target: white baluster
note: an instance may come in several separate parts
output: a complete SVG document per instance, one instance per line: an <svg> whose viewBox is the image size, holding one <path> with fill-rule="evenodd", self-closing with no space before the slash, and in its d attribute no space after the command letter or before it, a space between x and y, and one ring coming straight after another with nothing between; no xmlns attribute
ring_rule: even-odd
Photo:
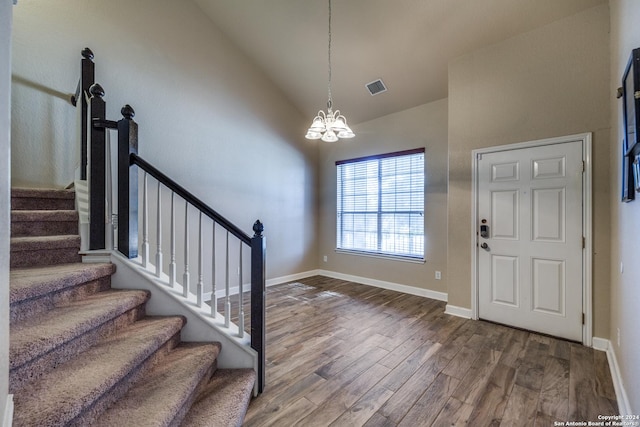
<svg viewBox="0 0 640 427"><path fill-rule="evenodd" d="M238 323L239 327L239 331L238 333L241 338L244 336L244 319L243 296L243 245L242 241L239 241L239 319Z"/></svg>
<svg viewBox="0 0 640 427"><path fill-rule="evenodd" d="M115 229L113 221L113 189L112 185L113 181L112 166L111 133L107 129L106 136L106 166L105 170L106 174L105 186L106 206L105 249L117 250L117 246L115 233Z"/></svg>
<svg viewBox="0 0 640 427"><path fill-rule="evenodd" d="M199 232L198 241L198 271L197 294L197 303L198 307L202 307L204 299L203 269L203 249L202 226L202 211L199 214L199 223L198 234Z"/></svg>
<svg viewBox="0 0 640 427"><path fill-rule="evenodd" d="M161 184L158 180L157 193L157 243L156 256L155 260L156 268L155 273L158 278L161 276L162 270L163 257L162 252L162 235L161 196Z"/></svg>
<svg viewBox="0 0 640 427"><path fill-rule="evenodd" d="M189 282L190 278L189 269L189 231L188 208L188 202L185 201L185 260L185 264L183 278L183 296L187 299L189 292Z"/></svg>
<svg viewBox="0 0 640 427"><path fill-rule="evenodd" d="M171 197L171 214L170 225L171 243L170 241L171 248L170 250L171 254L171 258L169 268L169 285L173 288L176 282L176 263L175 240L175 214L174 197L175 193L172 192Z"/></svg>
<svg viewBox="0 0 640 427"><path fill-rule="evenodd" d="M216 224L214 220L213 224L212 239L212 294L210 303L211 305L211 317L216 317L217 309L216 284L216 234L215 229L216 231Z"/></svg>
<svg viewBox="0 0 640 427"><path fill-rule="evenodd" d="M231 308L230 295L229 297L230 291L230 286L229 263L229 233L227 230L226 237L226 260L225 283L225 327L229 328L230 324L230 316Z"/></svg>
<svg viewBox="0 0 640 427"><path fill-rule="evenodd" d="M144 173L143 182L143 239L141 251L142 261L142 265L145 269L148 264L149 253L148 232L148 206L147 177L147 172Z"/></svg>

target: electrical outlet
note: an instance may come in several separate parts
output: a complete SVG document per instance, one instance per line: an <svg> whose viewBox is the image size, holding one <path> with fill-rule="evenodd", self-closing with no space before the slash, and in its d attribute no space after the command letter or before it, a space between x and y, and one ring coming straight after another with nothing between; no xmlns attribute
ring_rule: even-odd
<svg viewBox="0 0 640 427"><path fill-rule="evenodd" d="M325 255L323 257L323 262L327 262L328 261L328 257L329 256Z"/></svg>
<svg viewBox="0 0 640 427"><path fill-rule="evenodd" d="M439 271L435 271L435 279L437 280L441 280L441 272Z"/></svg>
<svg viewBox="0 0 640 427"><path fill-rule="evenodd" d="M620 337L620 328L617 328L617 344L619 348L621 340Z"/></svg>
<svg viewBox="0 0 640 427"><path fill-rule="evenodd" d="M624 266L623 262L620 262L620 273L622 274L624 271Z"/></svg>

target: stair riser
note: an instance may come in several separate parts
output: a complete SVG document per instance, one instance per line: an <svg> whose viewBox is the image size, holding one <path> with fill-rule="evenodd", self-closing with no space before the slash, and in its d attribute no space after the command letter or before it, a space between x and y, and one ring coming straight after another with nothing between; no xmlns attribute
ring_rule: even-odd
<svg viewBox="0 0 640 427"><path fill-rule="evenodd" d="M56 248L19 251L11 251L10 262L10 268L20 268L68 263L74 263L82 261L79 251L79 247Z"/></svg>
<svg viewBox="0 0 640 427"><path fill-rule="evenodd" d="M65 288L57 292L53 292L40 297L11 304L10 309L10 322L14 323L28 318L51 309L63 303L81 300L98 292L109 290L111 286L110 277L104 277L96 280L80 284L70 288Z"/></svg>
<svg viewBox="0 0 640 427"><path fill-rule="evenodd" d="M203 394L194 404L184 420L184 425L191 427L226 426L242 426L243 422L252 394L256 379L255 371L249 369L229 369L217 371L212 378Z"/></svg>
<svg viewBox="0 0 640 427"><path fill-rule="evenodd" d="M75 199L55 198L46 198L24 197L15 197L11 196L11 210L71 210L75 209Z"/></svg>
<svg viewBox="0 0 640 427"><path fill-rule="evenodd" d="M11 226L11 237L40 236L69 235L78 235L79 233L77 220L75 221L12 221Z"/></svg>
<svg viewBox="0 0 640 427"><path fill-rule="evenodd" d="M18 391L28 383L37 379L47 372L75 357L81 352L87 349L100 340L105 338L136 321L145 317L145 305L143 304L135 308L124 313L81 335L40 357L15 368L10 371L10 393L14 393Z"/></svg>
<svg viewBox="0 0 640 427"><path fill-rule="evenodd" d="M216 362L221 346L208 343L191 342L193 343L182 343L174 349L158 364L119 401L113 404L92 426L97 427L111 427L122 424L122 420L127 420L128 425L137 426L147 425L152 426L166 426L179 425L201 388L206 385L216 368Z"/></svg>
<svg viewBox="0 0 640 427"><path fill-rule="evenodd" d="M179 427L194 403L197 401L198 397L205 389L211 378L217 369L217 358L203 377L194 391L191 395L189 399L185 402L180 410L176 414L173 420L169 425L171 427Z"/></svg>
<svg viewBox="0 0 640 427"><path fill-rule="evenodd" d="M180 332L177 332L170 340L166 342L145 360L109 390L105 390L105 392L91 403L77 416L73 419L64 424L67 426L85 427L94 423L106 409L117 400L123 397L132 386L141 379L174 348L180 343ZM14 422L14 426L18 427Z"/></svg>
<svg viewBox="0 0 640 427"><path fill-rule="evenodd" d="M193 403L197 403L199 401L204 397L205 397L208 391L208 386L209 382L218 369L218 359L216 358L214 362L212 371L206 382L202 383L198 386L198 388L195 393L195 399Z"/></svg>

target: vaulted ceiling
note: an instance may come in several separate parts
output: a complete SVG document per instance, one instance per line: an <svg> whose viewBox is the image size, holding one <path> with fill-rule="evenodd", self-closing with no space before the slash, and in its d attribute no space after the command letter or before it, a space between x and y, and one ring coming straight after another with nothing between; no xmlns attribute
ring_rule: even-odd
<svg viewBox="0 0 640 427"><path fill-rule="evenodd" d="M345 114L351 125L446 97L448 63L457 57L598 5L607 0L332 0L332 90L334 106ZM328 0L194 0L222 32L259 67L310 120L321 109L326 109L327 98ZM364 85L379 78L383 80L388 90L375 96L370 95Z"/></svg>

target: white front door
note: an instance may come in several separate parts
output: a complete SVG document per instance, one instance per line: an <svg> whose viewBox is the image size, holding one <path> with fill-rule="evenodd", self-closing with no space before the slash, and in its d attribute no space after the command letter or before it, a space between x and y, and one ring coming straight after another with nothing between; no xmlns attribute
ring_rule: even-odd
<svg viewBox="0 0 640 427"><path fill-rule="evenodd" d="M582 342L582 312L583 302L582 253L583 249L582 218L582 178L583 170L582 141L482 154L478 162L478 297L480 318Z"/></svg>

